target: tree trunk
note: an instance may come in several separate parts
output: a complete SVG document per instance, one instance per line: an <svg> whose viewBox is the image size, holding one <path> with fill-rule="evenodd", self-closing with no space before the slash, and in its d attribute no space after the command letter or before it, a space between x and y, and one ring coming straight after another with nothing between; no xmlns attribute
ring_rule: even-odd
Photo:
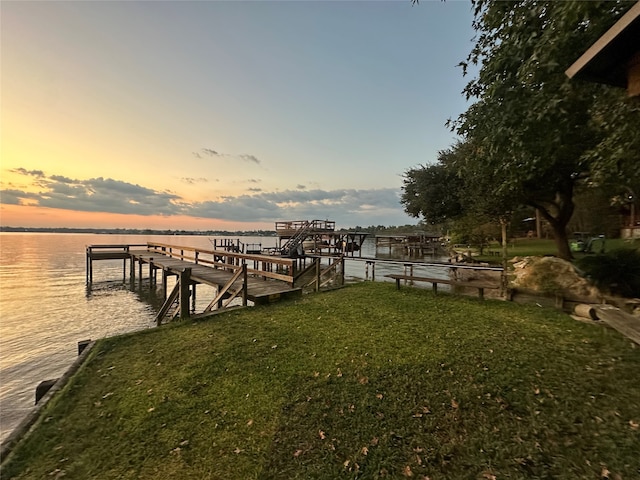
<svg viewBox="0 0 640 480"><path fill-rule="evenodd" d="M540 201L533 201L529 204L538 209L543 218L549 223L553 232L559 258L569 261L573 258L570 248L566 228L574 212L573 193L573 185L572 181L568 181L558 185L554 197Z"/></svg>
<svg viewBox="0 0 640 480"><path fill-rule="evenodd" d="M507 254L507 230L508 222L506 218L502 217L500 218L501 232L501 237L502 255L503 261L506 262Z"/></svg>
<svg viewBox="0 0 640 480"><path fill-rule="evenodd" d="M571 262L573 256L570 249L566 227L573 213L574 207L570 194L556 193L556 201L546 205L535 205L539 210L541 214L548 222L552 229L557 249L558 257Z"/></svg>
<svg viewBox="0 0 640 480"><path fill-rule="evenodd" d="M501 276L501 295L505 296L507 291L508 284L507 283L507 227L509 223L505 217L500 217L501 232L502 260L502 264L503 270Z"/></svg>
<svg viewBox="0 0 640 480"><path fill-rule="evenodd" d="M569 261L571 261L573 258L569 245L568 236L566 230L566 224L562 225L557 222L549 222L552 228L557 249L559 258Z"/></svg>

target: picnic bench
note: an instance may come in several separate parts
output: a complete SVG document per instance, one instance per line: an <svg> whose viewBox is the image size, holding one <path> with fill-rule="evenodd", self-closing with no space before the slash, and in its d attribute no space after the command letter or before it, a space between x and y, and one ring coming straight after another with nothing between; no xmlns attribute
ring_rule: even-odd
<svg viewBox="0 0 640 480"><path fill-rule="evenodd" d="M437 288L438 284L445 284L462 287L469 287L476 288L480 299L484 299L484 289L499 289L502 287L494 283L471 281L465 281L445 279L398 274L389 274L384 276L395 280L397 289L400 290L400 281L402 280L414 282L427 282L432 284L433 292L437 295Z"/></svg>

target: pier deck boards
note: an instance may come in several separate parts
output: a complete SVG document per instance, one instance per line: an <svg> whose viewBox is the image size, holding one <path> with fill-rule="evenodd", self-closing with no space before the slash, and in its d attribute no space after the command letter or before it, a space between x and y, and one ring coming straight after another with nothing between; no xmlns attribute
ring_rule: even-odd
<svg viewBox="0 0 640 480"><path fill-rule="evenodd" d="M150 263L159 268L166 270L170 273L179 272L186 268L191 268L191 280L218 288L227 284L233 275L231 271L186 261L147 251L131 251L130 254L135 260L146 264ZM301 289L292 287L285 282L273 279L266 279L250 276L247 280L247 298L256 304L267 303L288 296L301 294ZM240 286L242 280L237 280L233 286Z"/></svg>
<svg viewBox="0 0 640 480"><path fill-rule="evenodd" d="M125 264L122 268L126 271L126 262L130 262L131 279L135 277L134 263L138 262L141 276L143 264L151 264L148 276L160 269L167 275L181 275L186 268L190 269L189 282L193 284L207 284L220 291L226 287L242 264L254 265L247 277L247 299L255 304L268 303L292 296L301 296L302 288L294 286L293 273L294 261L287 259L279 259L271 256L244 254L214 250L205 250L189 247L148 243L146 244L112 245L91 245L86 248L87 266L87 284L92 282L93 269L92 262L99 260L122 260ZM231 285L231 290L235 291L243 287L243 277L238 277ZM283 269L284 273L279 273L279 269Z"/></svg>

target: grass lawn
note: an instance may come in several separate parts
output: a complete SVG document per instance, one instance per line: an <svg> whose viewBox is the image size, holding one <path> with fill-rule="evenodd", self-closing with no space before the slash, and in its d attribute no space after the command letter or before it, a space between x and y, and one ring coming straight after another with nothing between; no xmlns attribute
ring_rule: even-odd
<svg viewBox="0 0 640 480"><path fill-rule="evenodd" d="M4 466L1 478L146 479L341 479L412 478L421 479L612 478L630 479L640 477L640 348L610 329L578 322L559 312L538 307L452 296L415 288L396 290L393 284L364 282L331 292L311 295L295 301L230 312L207 321L178 323L136 334L101 340L70 384L49 403L34 434L18 446L9 464Z"/></svg>
<svg viewBox="0 0 640 480"><path fill-rule="evenodd" d="M557 255L557 248L554 240L544 239L536 239L518 238L511 240L508 244L508 248L507 252L508 258L530 256ZM636 241L632 242L621 239L605 239L605 251L608 252L614 249L623 248L640 248L640 242ZM484 254L483 256L476 256L473 258L482 261L500 264L502 260L498 257ZM501 245L497 242L490 244L490 246L484 250L501 251ZM591 254L577 253L573 254L577 258Z"/></svg>

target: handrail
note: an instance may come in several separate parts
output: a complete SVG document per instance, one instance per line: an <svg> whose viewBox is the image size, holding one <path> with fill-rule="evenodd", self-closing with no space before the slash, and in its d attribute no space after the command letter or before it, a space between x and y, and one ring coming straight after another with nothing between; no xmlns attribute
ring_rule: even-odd
<svg viewBox="0 0 640 480"><path fill-rule="evenodd" d="M315 230L331 231L335 231L335 221L323 220L305 220L283 221L275 221L275 227L276 231L287 231L298 230L302 227L308 224Z"/></svg>
<svg viewBox="0 0 640 480"><path fill-rule="evenodd" d="M164 317L165 317L172 305L178 298L180 290L180 285L178 281L173 289L156 315L155 320L159 327Z"/></svg>
<svg viewBox="0 0 640 480"><path fill-rule="evenodd" d="M148 244L125 244L127 245L119 244L102 244L98 245L86 245L86 251L99 250L104 250L108 249L111 250L115 249L124 251L128 251L132 247L146 247Z"/></svg>
<svg viewBox="0 0 640 480"><path fill-rule="evenodd" d="M283 255L288 255L298 247L304 240L307 236L311 228L310 222L306 222L302 224L295 234L289 238L287 242L281 247L281 251Z"/></svg>
<svg viewBox="0 0 640 480"><path fill-rule="evenodd" d="M283 281L293 286L296 261L292 259L260 254L245 254L222 250L208 250L194 247L182 246L160 243L150 242L146 245L149 252L156 253L183 260L192 261L197 264L205 264L212 267L236 271L246 264L253 262L254 268L247 267L247 272L252 275ZM203 258L203 256L210 256L210 258ZM263 268L257 268L261 264Z"/></svg>
<svg viewBox="0 0 640 480"><path fill-rule="evenodd" d="M245 264L231 278L224 287L220 288L216 296L205 309L202 313L207 313L213 310L213 308L217 303L220 308L226 308L231 302L234 299L242 292L242 305L247 307L247 269ZM226 301L223 301L224 297L234 284L242 276L242 283L236 290L230 294Z"/></svg>

